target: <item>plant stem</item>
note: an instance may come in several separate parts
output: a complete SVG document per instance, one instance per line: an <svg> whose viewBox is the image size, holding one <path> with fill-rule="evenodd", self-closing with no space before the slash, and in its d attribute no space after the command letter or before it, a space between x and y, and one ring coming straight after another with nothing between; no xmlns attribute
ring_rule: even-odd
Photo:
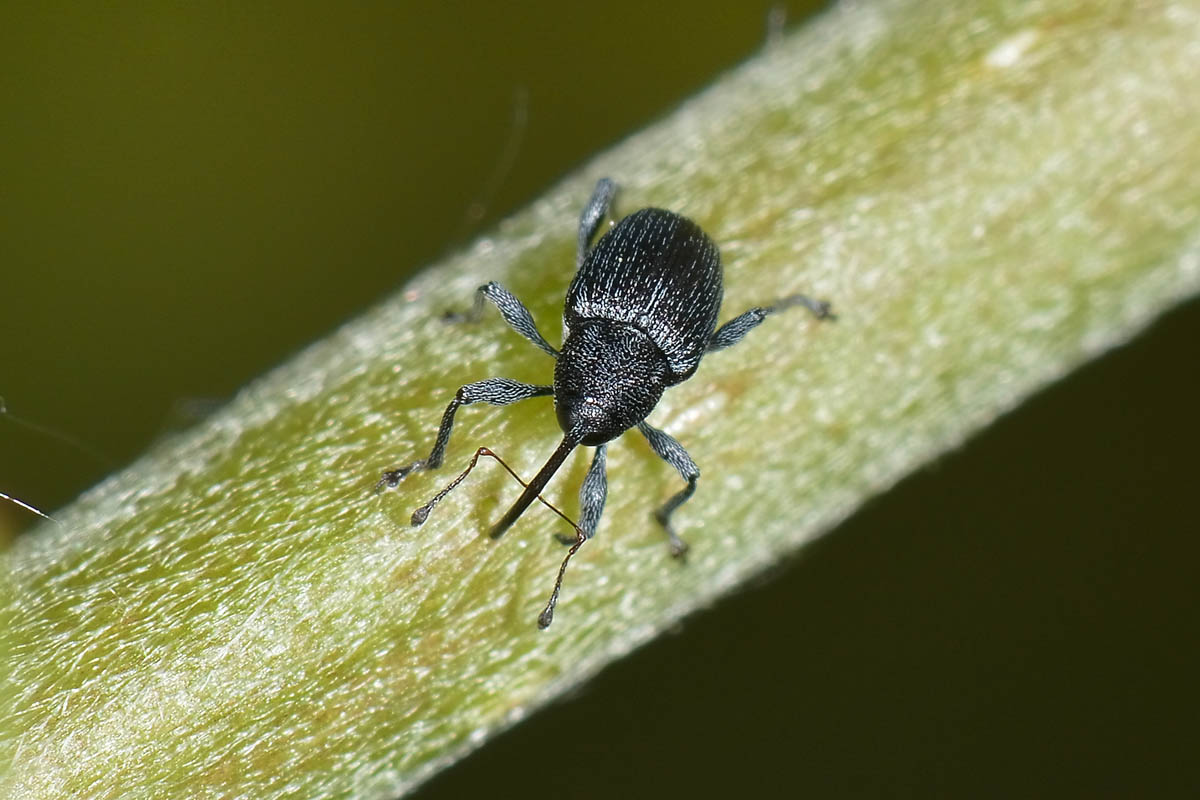
<svg viewBox="0 0 1200 800"><path fill-rule="evenodd" d="M1187 4L1000 0L944 4L897 0L839 6L750 61L660 122L604 154L465 252L431 267L395 297L253 384L201 428L166 442L83 497L4 554L0 796L29 798L142 796L393 797L838 523L856 508L1072 368L1129 337L1200 287L1199 13ZM693 217L720 242L727 269L725 317L800 291L832 301L840 320L822 324L797 311L772 316L732 352L709 355L694 379L668 392L650 420L683 441L704 472L695 496L674 518L692 550L685 567L673 561L650 512L679 488L678 476L633 435L609 448L609 502L598 534L574 559L552 629L535 626L563 552L551 534L566 527L536 504L501 542L483 536L518 488L500 469L480 469L415 532L408 517L486 444L528 479L561 438L547 400L461 412L443 471L410 475L394 492L371 493L381 471L427 454L442 410L458 385L495 374L548 383L552 362L492 316L474 326L446 327L440 313L467 307L477 284L497 279L525 301L552 343L569 274L578 211L600 175L620 183L619 208L661 205ZM587 455L571 460L547 490L570 514Z"/></svg>

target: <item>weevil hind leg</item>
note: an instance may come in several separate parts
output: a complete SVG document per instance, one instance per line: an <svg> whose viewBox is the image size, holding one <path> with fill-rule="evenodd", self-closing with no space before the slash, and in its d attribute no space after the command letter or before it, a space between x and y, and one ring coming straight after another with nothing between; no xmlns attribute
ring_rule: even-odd
<svg viewBox="0 0 1200 800"><path fill-rule="evenodd" d="M412 472L425 469L435 469L441 466L451 433L456 413L459 407L481 402L501 407L532 397L553 395L553 387L529 384L506 378L492 378L462 386L448 405L443 415L433 448L427 457L398 468L383 472L374 490L378 493L386 488L394 488Z"/></svg>
<svg viewBox="0 0 1200 800"><path fill-rule="evenodd" d="M726 348L737 343L751 330L763 322L767 316L794 306L802 306L809 310L818 320L837 320L828 302L816 300L801 294L797 294L782 299L770 306L752 308L722 325L713 334L706 348L709 352Z"/></svg>
<svg viewBox="0 0 1200 800"><path fill-rule="evenodd" d="M802 294L795 294L780 300L767 309L771 313L798 305L807 309L816 319L836 321L837 317L833 312L831 302L822 300L817 300Z"/></svg>
<svg viewBox="0 0 1200 800"><path fill-rule="evenodd" d="M597 182L590 199L581 214L578 235L577 258L576 268L581 266L589 250L589 244L611 207L618 187L611 179L603 178Z"/></svg>
<svg viewBox="0 0 1200 800"><path fill-rule="evenodd" d="M645 436L654 452L676 469L680 475L687 483L686 487L675 494L661 507L654 514L655 518L663 527L668 536L671 554L677 558L683 558L689 549L687 543L679 537L670 521L671 515L694 494L700 473L696 464L681 444L667 433L642 422L638 424L638 430Z"/></svg>

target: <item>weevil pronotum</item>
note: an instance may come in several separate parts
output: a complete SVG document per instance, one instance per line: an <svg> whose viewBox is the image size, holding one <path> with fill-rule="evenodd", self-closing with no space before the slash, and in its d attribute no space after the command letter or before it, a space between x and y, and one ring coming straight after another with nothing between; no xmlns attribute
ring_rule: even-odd
<svg viewBox="0 0 1200 800"><path fill-rule="evenodd" d="M567 563L583 543L594 536L607 495L606 444L635 426L656 453L677 470L687 485L654 513L669 538L671 554L681 558L688 548L671 525L671 515L694 494L700 471L688 453L672 436L644 422L666 389L692 377L705 353L734 345L772 313L799 304L821 319L832 317L829 303L794 294L769 306L752 308L717 328L716 323L724 291L718 248L694 222L673 212L647 207L620 220L593 245L588 246L610 210L617 186L609 179L601 179L582 213L578 230L576 274L567 291L564 308L564 341L560 352L542 337L525 305L495 281L479 287L471 317L477 318L489 300L511 327L556 361L552 385L536 385L495 377L462 386L445 410L431 453L426 458L384 473L376 488L393 487L414 470L440 468L458 407L481 402L501 406L529 398L552 395L563 439L537 475L527 483L520 497L490 531L492 538L501 536L539 495L546 483L578 445L596 448L580 492L580 520L546 606L537 619L540 629L551 625ZM481 455L496 455L480 447L467 470L412 515L413 526L423 524L433 507L464 479Z"/></svg>

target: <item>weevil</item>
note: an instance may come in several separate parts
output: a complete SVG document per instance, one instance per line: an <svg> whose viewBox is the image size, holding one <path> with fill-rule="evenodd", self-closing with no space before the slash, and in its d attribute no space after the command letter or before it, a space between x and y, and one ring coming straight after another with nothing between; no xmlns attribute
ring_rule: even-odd
<svg viewBox="0 0 1200 800"><path fill-rule="evenodd" d="M681 444L668 434L644 422L666 389L692 377L705 353L733 346L771 314L788 307L803 306L819 319L832 318L829 303L794 294L769 306L752 308L717 328L716 324L723 296L722 268L718 248L693 221L670 211L648 207L625 216L591 246L592 239L610 212L617 187L610 179L600 179L579 220L575 275L566 293L563 316L564 338L561 350L552 347L539 332L528 309L500 284L492 282L479 287L470 319L478 319L488 301L497 308L507 324L556 361L552 385L528 384L501 377L462 385L445 410L431 453L425 458L383 473L376 490L395 486L413 471L441 467L457 409L478 402L502 406L533 397L552 396L563 439L538 473L527 484L509 470L526 488L489 533L495 539L504 534L536 498L573 450L580 445L596 448L580 490L580 517L571 546L560 567L550 599L538 618L539 629L551 625L568 561L595 534L607 496L606 449L609 442L635 426L654 452L678 471L686 484L653 514L667 534L671 554L680 559L688 549L670 521L673 513L694 494L701 471ZM435 506L467 476L481 455L498 456L482 447L462 474L412 515L412 525L421 525Z"/></svg>

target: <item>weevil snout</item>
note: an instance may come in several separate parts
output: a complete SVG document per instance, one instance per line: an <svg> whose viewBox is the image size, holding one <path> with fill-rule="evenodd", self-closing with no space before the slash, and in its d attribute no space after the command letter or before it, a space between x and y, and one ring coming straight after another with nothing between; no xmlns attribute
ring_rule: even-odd
<svg viewBox="0 0 1200 800"><path fill-rule="evenodd" d="M612 440L628 429L622 426L619 414L597 397L580 394L565 394L556 400L555 409L560 426L565 433L575 432L581 444L588 446L596 446Z"/></svg>

